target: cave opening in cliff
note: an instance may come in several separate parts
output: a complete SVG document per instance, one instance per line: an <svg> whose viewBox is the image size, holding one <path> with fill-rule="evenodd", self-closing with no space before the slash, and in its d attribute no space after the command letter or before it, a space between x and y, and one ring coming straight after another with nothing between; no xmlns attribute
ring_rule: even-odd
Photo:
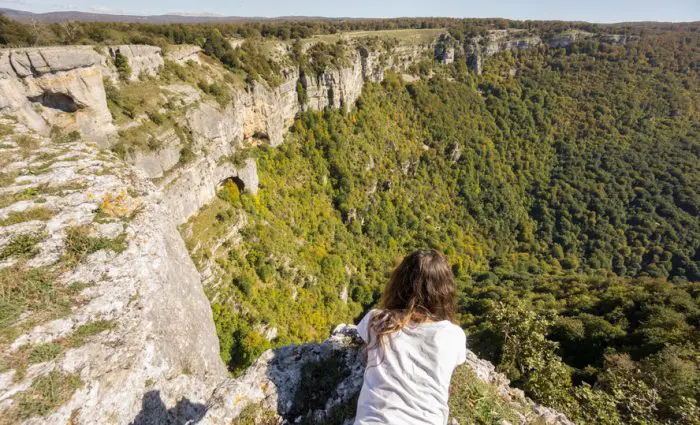
<svg viewBox="0 0 700 425"><path fill-rule="evenodd" d="M220 186L224 186L227 182L231 182L235 184L241 193L246 189L245 184L242 179L241 179L237 176L232 176L225 179L220 182Z"/></svg>
<svg viewBox="0 0 700 425"><path fill-rule="evenodd" d="M80 109L79 106L71 96L61 93L56 93L47 91L37 96L28 97L28 100L35 103L38 103L47 108L56 109L65 112L73 113Z"/></svg>

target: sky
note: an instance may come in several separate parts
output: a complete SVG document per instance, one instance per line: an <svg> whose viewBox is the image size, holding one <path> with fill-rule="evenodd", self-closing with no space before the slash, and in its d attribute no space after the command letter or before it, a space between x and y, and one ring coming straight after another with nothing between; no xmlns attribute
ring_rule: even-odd
<svg viewBox="0 0 700 425"><path fill-rule="evenodd" d="M147 15L171 13L202 14L215 14L229 16L258 16L265 17L288 16L365 17L444 16L455 17L499 17L515 19L560 20L575 20L604 23L628 21L700 21L700 0L547 0L524 2L520 1L478 0L267 0L124 0L116 1L96 0L0 0L0 7L40 12L75 10L90 12Z"/></svg>

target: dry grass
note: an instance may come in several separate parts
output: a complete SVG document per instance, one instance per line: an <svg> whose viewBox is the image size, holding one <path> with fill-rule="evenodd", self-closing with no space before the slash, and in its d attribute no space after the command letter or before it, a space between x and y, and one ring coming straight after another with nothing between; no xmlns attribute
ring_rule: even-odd
<svg viewBox="0 0 700 425"><path fill-rule="evenodd" d="M91 236L89 227L85 226L76 227L68 228L65 241L66 252L61 261L68 265L74 265L83 261L92 253L105 249L120 253L126 250L125 235L113 239L104 237Z"/></svg>
<svg viewBox="0 0 700 425"><path fill-rule="evenodd" d="M27 259L36 256L39 251L36 245L40 242L45 239L45 235L38 233L22 233L14 236L11 240L0 252L0 261L3 261L11 257L18 257Z"/></svg>
<svg viewBox="0 0 700 425"><path fill-rule="evenodd" d="M54 212L46 207L37 207L17 212L14 211L9 213L7 218L3 220L0 220L0 226L7 226L19 223L36 220L45 221L49 220L50 218L54 216Z"/></svg>
<svg viewBox="0 0 700 425"><path fill-rule="evenodd" d="M44 416L53 412L55 409L64 404L71 398L75 391L83 385L83 382L77 374L67 374L56 371L52 372L44 376L37 378L27 390L19 393L14 398L15 402L10 409L4 412L2 419L0 419L0 424L8 424L17 423L35 416Z"/></svg>

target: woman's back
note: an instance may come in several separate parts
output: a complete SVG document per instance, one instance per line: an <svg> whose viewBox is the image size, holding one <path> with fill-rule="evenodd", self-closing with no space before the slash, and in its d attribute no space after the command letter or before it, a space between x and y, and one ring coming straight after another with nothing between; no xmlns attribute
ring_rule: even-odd
<svg viewBox="0 0 700 425"><path fill-rule="evenodd" d="M358 407L355 425L385 424L426 425L447 424L449 387L450 381L454 368L465 361L466 353L466 338L462 329L447 320L417 324L409 324L394 333L385 336L382 344L377 343L377 337L370 324L372 316L379 311L373 310L366 315L358 325L357 329L362 338L368 343L367 362L363 385L358 402Z"/></svg>

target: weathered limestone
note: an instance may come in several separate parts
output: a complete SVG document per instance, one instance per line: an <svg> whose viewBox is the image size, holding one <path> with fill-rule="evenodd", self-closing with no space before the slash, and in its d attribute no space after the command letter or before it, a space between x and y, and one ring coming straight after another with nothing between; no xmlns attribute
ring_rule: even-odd
<svg viewBox="0 0 700 425"><path fill-rule="evenodd" d="M0 49L0 113L14 116L32 129L45 135L49 134L53 126L61 127L65 131L79 130L87 137L104 145L106 140L114 134L111 115L107 107L102 78L101 66L103 59L90 46L73 46L71 47L51 47L16 49Z"/></svg>
<svg viewBox="0 0 700 425"><path fill-rule="evenodd" d="M463 48L467 57L467 64L474 70L476 74L481 74L483 57L488 57L500 52L508 50L512 51L517 50L523 50L538 46L542 44L540 36L528 34L525 30L510 29L508 30L490 30L486 36L482 37L481 36L466 40Z"/></svg>
<svg viewBox="0 0 700 425"><path fill-rule="evenodd" d="M365 80L363 73L362 57L359 52L354 52L349 66L338 69L330 69L318 75L301 75L301 82L308 96L308 101L306 105L309 109L316 110L321 110L326 107L339 108L350 108L360 96Z"/></svg>
<svg viewBox="0 0 700 425"><path fill-rule="evenodd" d="M170 60L182 65L186 63L191 60L197 63L200 63L199 55L202 50L199 46L191 45L174 45L168 47L165 54L165 59Z"/></svg>
<svg viewBox="0 0 700 425"><path fill-rule="evenodd" d="M40 205L57 212L48 222L29 222L48 235L38 246L38 255L31 260L30 266L47 266L58 260L64 252L66 231L70 226L89 225L100 235L114 237L125 232L127 249L120 253L102 250L90 255L76 267L63 272L55 285L67 285L77 282L89 283L67 315L38 325L18 337L1 355L9 355L21 346L52 342L68 335L83 325L102 320L112 321L113 327L89 338L84 345L66 348L64 353L54 359L30 366L22 377L12 370L0 374L0 416L7 415L7 409L16 408L17 394L27 389L35 379L53 371L76 374L83 383L66 403L47 416L28 420L25 424L128 424L143 414L168 415L164 406L180 406L183 412L198 408L209 396L213 388L228 375L218 353L218 343L209 302L202 289L198 272L192 262L160 192L142 175L137 175L117 158L81 141L58 145L45 138L39 138L38 146L27 159L18 148L3 148L3 158L9 160L6 170L22 173L13 183L2 190L12 193L34 188L40 192L47 187L77 187L46 196L41 204L25 201L8 206L10 210L26 209ZM0 246L25 229L9 226L0 228ZM97 223L95 212L100 204L105 211L114 208L120 215ZM8 267L15 259L0 263L0 268ZM144 393L153 399L144 405ZM27 132L22 126L15 126L17 132ZM30 163L34 173L24 173ZM103 203L109 197L111 207ZM2 141L12 146L12 139Z"/></svg>
<svg viewBox="0 0 700 425"><path fill-rule="evenodd" d="M113 60L118 53L127 58L130 67L132 71L130 78L132 80L136 80L142 75L153 76L157 75L158 68L162 66L164 63L160 47L144 45L121 45L117 46L109 46L108 51L110 56Z"/></svg>
<svg viewBox="0 0 700 425"><path fill-rule="evenodd" d="M564 48L568 47L577 41L584 39L589 38L593 36L593 34L588 32L576 30L569 31L554 35L547 40L547 43L550 48Z"/></svg>

